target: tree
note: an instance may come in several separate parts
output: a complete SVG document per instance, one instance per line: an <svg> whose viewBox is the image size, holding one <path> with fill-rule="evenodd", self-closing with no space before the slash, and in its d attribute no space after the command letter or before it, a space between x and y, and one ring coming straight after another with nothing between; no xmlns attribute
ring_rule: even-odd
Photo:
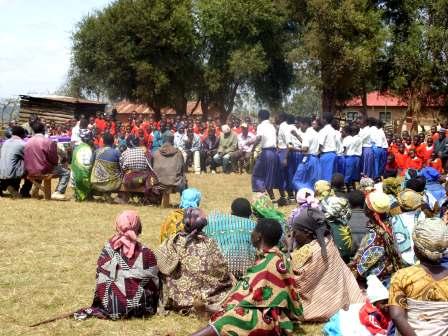
<svg viewBox="0 0 448 336"><path fill-rule="evenodd" d="M128 99L148 104L158 113L163 106L173 106L179 111L186 111L187 97L191 95L195 86L198 59L194 23L190 0L118 0L102 11L86 17L82 20L73 36L72 86L89 94L94 93L98 95L104 92L112 99Z"/></svg>
<svg viewBox="0 0 448 336"><path fill-rule="evenodd" d="M290 0L297 21L302 28L295 51L291 54L296 64L306 64L308 71L312 71L319 79L317 86L322 92L322 111L335 112L337 101L344 101L355 95L366 95L369 87L376 80L375 71L376 63L383 51L384 47L385 32L382 23L382 12L372 1L366 0Z"/></svg>
<svg viewBox="0 0 448 336"><path fill-rule="evenodd" d="M201 52L203 84L199 89L198 94L203 104L203 110L207 111L207 104L212 102L220 109L222 118L226 119L227 115L232 112L237 94L240 88L248 88L254 92L256 97L271 105L280 104L284 96L288 92L292 79L292 66L287 62L286 55L287 41L291 36L287 9L281 1L261 0L197 0L196 5L198 24L202 48Z"/></svg>

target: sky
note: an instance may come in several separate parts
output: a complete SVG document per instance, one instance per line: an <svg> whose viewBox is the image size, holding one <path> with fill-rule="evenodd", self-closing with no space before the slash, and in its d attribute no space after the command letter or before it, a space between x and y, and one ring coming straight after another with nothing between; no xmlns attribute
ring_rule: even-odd
<svg viewBox="0 0 448 336"><path fill-rule="evenodd" d="M0 98L6 98L23 94L50 94L60 88L64 82L69 69L71 50L71 35L77 23L86 15L107 5L112 0L0 0Z"/></svg>

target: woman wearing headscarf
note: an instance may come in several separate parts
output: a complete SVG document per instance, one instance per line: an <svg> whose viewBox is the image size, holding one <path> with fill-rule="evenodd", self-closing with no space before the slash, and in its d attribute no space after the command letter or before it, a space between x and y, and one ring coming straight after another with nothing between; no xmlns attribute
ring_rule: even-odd
<svg viewBox="0 0 448 336"><path fill-rule="evenodd" d="M124 175L123 182L124 187L129 190L133 190L143 188L145 200L154 203L160 203L161 199L161 190L158 179L150 163L150 154L145 147L140 146L140 139L134 135L130 135L127 139L127 149L121 154L119 162L120 162L120 168ZM123 201L127 202L128 195L124 193L123 197L124 197Z"/></svg>
<svg viewBox="0 0 448 336"><path fill-rule="evenodd" d="M306 188L301 188L297 193L296 195L297 207L292 211L290 216L288 220L288 225L290 229L292 228L292 224L296 216L300 215L301 212L309 208L315 208L319 207L319 202L314 196L314 191L310 189Z"/></svg>
<svg viewBox="0 0 448 336"><path fill-rule="evenodd" d="M431 194L438 203L440 207L441 206L446 197L446 193L445 189L443 185L439 183L440 173L435 169L431 167L426 167L421 171L421 175L426 179L425 192Z"/></svg>
<svg viewBox="0 0 448 336"><path fill-rule="evenodd" d="M390 177L383 180L382 189L383 187L383 192L389 196L390 200L390 208L389 212L390 216L394 216L399 214L401 213L401 209L398 202L397 198L398 194L402 191L401 182L402 184L402 178Z"/></svg>
<svg viewBox="0 0 448 336"><path fill-rule="evenodd" d="M138 237L142 231L142 225L137 211L127 210L117 216L115 224L116 234L107 242L102 250L97 262L96 279L96 287L92 307L81 310L75 314L75 318L81 319L91 316L116 320L125 318L150 316L156 313L159 293L158 267L155 256L150 249L139 242Z"/></svg>
<svg viewBox="0 0 448 336"><path fill-rule="evenodd" d="M315 197L320 200L320 205L325 216L326 221L329 227L335 243L344 261L348 262L353 254L353 240L350 226L348 224L352 214L351 208L347 198L336 196L329 182L322 180L315 183Z"/></svg>
<svg viewBox="0 0 448 336"><path fill-rule="evenodd" d="M160 235L160 243L162 243L167 239L174 235L183 230L184 226L183 222L184 216L184 210L188 208L196 208L200 206L202 195L200 191L194 188L188 188L183 191L181 195L181 201L180 199L179 209L173 210L164 220L161 226Z"/></svg>
<svg viewBox="0 0 448 336"><path fill-rule="evenodd" d="M213 310L225 297L232 286L232 282L227 264L215 240L208 237L203 233L203 229L207 224L206 214L200 208L189 208L184 210L184 229L175 235L165 240L159 248L155 251L163 283L163 291L162 306L167 309L187 314L194 311L194 306L201 304L205 305L209 310Z"/></svg>
<svg viewBox="0 0 448 336"><path fill-rule="evenodd" d="M92 189L90 179L91 172L93 164L93 133L87 129L81 129L79 133L81 142L75 149L73 153L71 166L74 188L75 199L78 201L84 201L90 198Z"/></svg>
<svg viewBox="0 0 448 336"><path fill-rule="evenodd" d="M237 336L264 335L279 336L292 335L298 324L302 311L300 296L291 269L290 264L284 254L279 250L277 246L282 235L282 227L277 221L270 219L259 219L252 233L252 243L259 252L257 258L256 265L248 269L246 274L233 288L221 306L220 310L213 315L208 326L194 334L194 336Z"/></svg>
<svg viewBox="0 0 448 336"><path fill-rule="evenodd" d="M365 299L353 275L342 259L327 227L325 220L325 214L317 208L309 208L294 219L293 224L293 235L298 248L291 253L293 269L296 276L296 281L302 301L305 321L321 322L326 321L340 309L354 303L363 303Z"/></svg>
<svg viewBox="0 0 448 336"><path fill-rule="evenodd" d="M399 254L395 247L392 230L388 220L388 213L390 209L390 200L387 194L379 192L373 192L366 195L365 204L365 213L369 220L367 224L368 232L362 240L359 248L349 265L353 273L357 278L366 279L370 274L374 274L382 281L389 281L392 274L402 267Z"/></svg>
<svg viewBox="0 0 448 336"><path fill-rule="evenodd" d="M396 246L397 246L404 264L408 266L414 265L416 261L413 246L412 233L417 222L425 219L425 214L421 209L422 207L423 199L421 195L413 190L407 189L398 195L398 202L402 211L401 214L391 217L390 221Z"/></svg>
<svg viewBox="0 0 448 336"><path fill-rule="evenodd" d="M413 233L413 237L415 253L421 264L399 270L392 278L389 295L390 314L398 331L403 335L436 336L447 335L448 329L448 270L440 264L448 246L448 226L443 220L436 218L429 218L418 222Z"/></svg>

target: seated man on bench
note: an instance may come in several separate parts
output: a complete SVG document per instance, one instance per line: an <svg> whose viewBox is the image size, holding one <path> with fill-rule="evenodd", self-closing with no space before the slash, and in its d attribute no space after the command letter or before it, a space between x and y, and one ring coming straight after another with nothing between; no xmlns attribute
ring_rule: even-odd
<svg viewBox="0 0 448 336"><path fill-rule="evenodd" d="M51 196L52 199L59 200L66 200L65 196L65 192L70 179L70 170L58 164L58 157L57 144L44 136L45 131L45 127L43 123L38 120L31 125L34 135L25 145L24 156L25 169L29 177L39 177L45 175L53 175L59 177L59 182L55 191Z"/></svg>

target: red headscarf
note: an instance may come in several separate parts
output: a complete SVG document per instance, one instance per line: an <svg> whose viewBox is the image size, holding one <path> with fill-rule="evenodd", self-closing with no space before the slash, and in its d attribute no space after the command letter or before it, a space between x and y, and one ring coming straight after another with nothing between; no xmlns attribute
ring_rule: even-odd
<svg viewBox="0 0 448 336"><path fill-rule="evenodd" d="M141 222L139 216L137 212L132 210L127 210L118 215L116 221L116 228L117 234L113 236L110 242L114 250L121 249L122 253L127 256L125 257L131 258L134 254L135 247L137 240L138 235L141 233Z"/></svg>

